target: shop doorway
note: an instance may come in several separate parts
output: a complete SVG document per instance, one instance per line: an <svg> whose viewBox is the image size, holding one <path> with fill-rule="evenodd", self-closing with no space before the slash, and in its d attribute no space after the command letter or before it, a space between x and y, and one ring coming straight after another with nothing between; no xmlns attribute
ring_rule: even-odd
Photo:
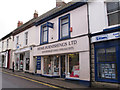
<svg viewBox="0 0 120 90"><path fill-rule="evenodd" d="M24 54L22 52L20 55L20 70L23 71L23 66Z"/></svg>
<svg viewBox="0 0 120 90"><path fill-rule="evenodd" d="M60 56L61 60L61 78L65 78L65 55L61 55L63 56Z"/></svg>

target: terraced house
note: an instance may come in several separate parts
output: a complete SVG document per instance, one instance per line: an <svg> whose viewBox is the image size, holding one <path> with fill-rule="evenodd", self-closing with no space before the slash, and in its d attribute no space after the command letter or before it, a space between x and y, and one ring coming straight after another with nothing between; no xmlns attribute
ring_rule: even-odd
<svg viewBox="0 0 120 90"><path fill-rule="evenodd" d="M2 66L6 54L2 53L7 49L3 50L4 46L3 41L8 39L8 37L12 37L11 38L12 47L10 49L12 50L11 57L13 59L6 59L9 64L12 65L12 62L15 62L15 70L32 73L43 76L48 77L58 78L62 78L70 80L74 80L82 84L90 86L111 87L120 87L120 55L119 57L120 51L120 19L120 1L116 2L109 2L106 0L101 0L99 3L98 0L94 0L93 2L86 1L80 2L73 0L72 2L66 3L62 1L60 2L56 2L56 7L42 15L38 17L37 11L34 14L34 18L24 24L19 21L17 29L12 32L6 36L2 38L0 43L2 48L1 49L1 54ZM6 64L6 67L10 65ZM12 67L9 68L12 69ZM5 63L4 66L5 68Z"/></svg>
<svg viewBox="0 0 120 90"><path fill-rule="evenodd" d="M4 67L5 68L10 69L11 65L12 66L10 62L12 61L12 55L13 41L12 32L2 38L0 40L0 67Z"/></svg>

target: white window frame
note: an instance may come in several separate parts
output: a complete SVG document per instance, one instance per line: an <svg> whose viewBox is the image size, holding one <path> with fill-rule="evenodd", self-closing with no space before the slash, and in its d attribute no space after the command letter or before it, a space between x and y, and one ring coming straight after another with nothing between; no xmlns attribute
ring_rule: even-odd
<svg viewBox="0 0 120 90"><path fill-rule="evenodd" d="M28 45L28 32L25 32L25 45Z"/></svg>
<svg viewBox="0 0 120 90"><path fill-rule="evenodd" d="M109 12L107 11L108 24L108 26L111 26L116 24L111 24L109 20L109 15L115 14L116 13L120 13L120 10L119 10L120 8L120 6L119 9L117 10L116 10ZM108 8L107 5L108 2L106 2L106 7ZM120 3L120 1L118 2L119 4L118 5L119 7L120 5L119 6ZM120 23L118 19L118 25ZM108 9L107 9L107 10L108 10Z"/></svg>

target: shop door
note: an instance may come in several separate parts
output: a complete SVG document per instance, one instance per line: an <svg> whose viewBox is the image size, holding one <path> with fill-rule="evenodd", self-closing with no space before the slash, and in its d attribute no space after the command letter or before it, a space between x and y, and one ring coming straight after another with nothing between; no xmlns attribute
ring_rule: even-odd
<svg viewBox="0 0 120 90"><path fill-rule="evenodd" d="M65 78L65 55L64 55L62 56L61 57L61 78Z"/></svg>
<svg viewBox="0 0 120 90"><path fill-rule="evenodd" d="M20 54L20 70L23 71L23 63L24 55L22 54Z"/></svg>

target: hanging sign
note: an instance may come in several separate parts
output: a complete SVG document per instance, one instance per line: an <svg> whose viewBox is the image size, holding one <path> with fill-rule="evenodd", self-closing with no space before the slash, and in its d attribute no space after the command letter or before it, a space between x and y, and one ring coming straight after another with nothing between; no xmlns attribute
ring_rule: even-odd
<svg viewBox="0 0 120 90"><path fill-rule="evenodd" d="M54 24L50 22L47 22L47 27L53 28L53 26Z"/></svg>

